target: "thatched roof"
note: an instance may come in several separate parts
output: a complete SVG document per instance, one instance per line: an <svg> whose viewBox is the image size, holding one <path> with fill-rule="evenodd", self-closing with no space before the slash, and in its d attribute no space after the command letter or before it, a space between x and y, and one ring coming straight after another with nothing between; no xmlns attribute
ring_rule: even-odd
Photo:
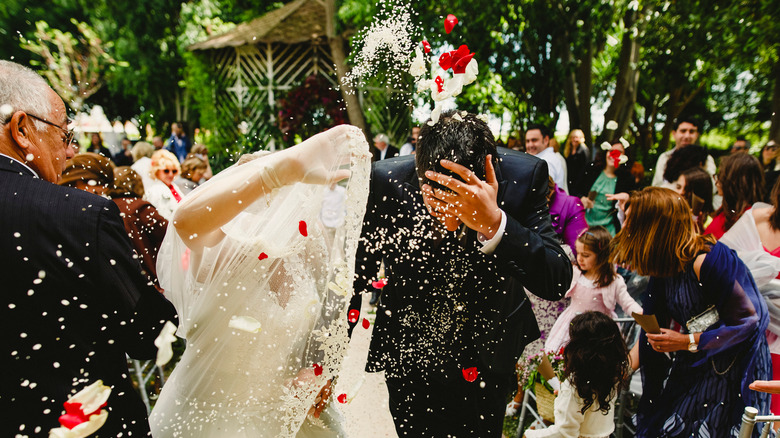
<svg viewBox="0 0 780 438"><path fill-rule="evenodd" d="M279 42L291 44L299 43L322 37L325 33L326 11L322 0L296 0L253 20L239 25L233 29L220 35L213 36L204 41L189 46L188 50L205 50L239 46L264 42Z"/></svg>

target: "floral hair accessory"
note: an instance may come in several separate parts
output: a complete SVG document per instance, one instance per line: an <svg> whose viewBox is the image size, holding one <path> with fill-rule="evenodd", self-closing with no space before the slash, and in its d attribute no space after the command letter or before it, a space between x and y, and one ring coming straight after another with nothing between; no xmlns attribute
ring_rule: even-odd
<svg viewBox="0 0 780 438"><path fill-rule="evenodd" d="M452 14L448 14L446 18L445 17L444 25L446 33L449 34L458 23L459 22L457 17L456 16Z"/></svg>
<svg viewBox="0 0 780 438"><path fill-rule="evenodd" d="M106 421L109 412L102 409L106 405L111 392L111 388L103 384L102 380L98 380L64 401L65 414L59 417L61 427L50 429L49 438L79 438L86 437L96 432Z"/></svg>

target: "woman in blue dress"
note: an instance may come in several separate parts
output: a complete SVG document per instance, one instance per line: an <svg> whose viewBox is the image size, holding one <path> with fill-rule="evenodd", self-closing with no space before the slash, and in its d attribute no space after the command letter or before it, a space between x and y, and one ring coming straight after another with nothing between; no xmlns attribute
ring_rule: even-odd
<svg viewBox="0 0 780 438"><path fill-rule="evenodd" d="M771 375L771 359L764 333L768 323L767 308L747 268L732 250L708 236L698 236L688 204L672 190L651 187L632 194L627 207L627 218L623 228L613 240L613 261L627 263L640 274L651 277L643 304L644 315L655 315L661 328L661 334L648 334L642 329L638 346L638 363L632 364L635 368L641 365L643 392L637 415L637 437L736 437L745 405L756 407L762 415L769 412L769 395L747 389L752 381L769 379Z"/></svg>

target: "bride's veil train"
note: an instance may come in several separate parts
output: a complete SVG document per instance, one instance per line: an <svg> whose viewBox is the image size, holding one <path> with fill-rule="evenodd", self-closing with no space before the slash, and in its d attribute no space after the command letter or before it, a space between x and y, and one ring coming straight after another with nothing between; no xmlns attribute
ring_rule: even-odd
<svg viewBox="0 0 780 438"><path fill-rule="evenodd" d="M165 294L178 309L180 322L177 334L188 342L186 350L161 394L149 420L155 437L244 437L340 436L341 432L331 407L318 420L306 416L321 388L338 374L348 343L346 311L352 288L356 249L367 199L370 158L364 134L355 127L336 127L284 152L267 155L227 169L185 198L176 217L181 219L183 213L211 218L217 205L231 206L237 212L217 228L219 238L205 241L196 233L188 234L172 221L158 257L158 275ZM339 230L327 229L319 220L323 199L329 182L350 175L339 183L346 188L345 219ZM240 189L259 177L269 186L279 186L247 201ZM300 182L290 184L282 158L295 157ZM330 406L337 403L333 393Z"/></svg>

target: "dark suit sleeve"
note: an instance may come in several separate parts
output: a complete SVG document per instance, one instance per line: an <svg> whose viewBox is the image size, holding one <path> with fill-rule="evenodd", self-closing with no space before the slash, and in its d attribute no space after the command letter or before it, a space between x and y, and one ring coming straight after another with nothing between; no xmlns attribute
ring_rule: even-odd
<svg viewBox="0 0 780 438"><path fill-rule="evenodd" d="M546 197L548 189L548 175L546 162L538 160L532 173L531 183L522 205L512 210L514 214L507 213L507 222L505 232L494 254L499 259L499 263L510 271L531 293L548 300L560 300L570 286L572 275L572 268L568 258L557 242L556 236L551 224L551 219Z"/></svg>
<svg viewBox="0 0 780 438"><path fill-rule="evenodd" d="M139 359L151 359L156 356L157 348L153 343L167 320L178 324L175 308L149 281L142 273L140 263L134 256L134 252L119 215L118 207L112 202L108 202L98 218L96 244L94 250L98 265L95 282L104 295L103 299L107 309L113 309L114 315L108 315L108 329L113 331L112 337L128 355Z"/></svg>

